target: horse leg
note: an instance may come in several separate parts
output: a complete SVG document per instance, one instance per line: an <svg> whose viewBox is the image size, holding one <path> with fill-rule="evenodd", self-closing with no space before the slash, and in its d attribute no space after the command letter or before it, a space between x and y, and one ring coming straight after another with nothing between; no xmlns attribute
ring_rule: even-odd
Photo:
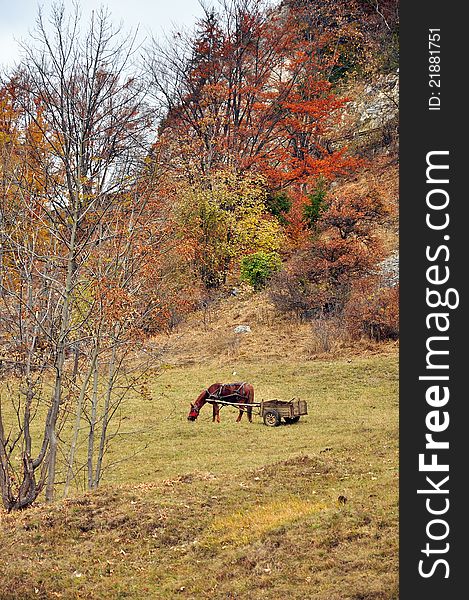
<svg viewBox="0 0 469 600"><path fill-rule="evenodd" d="M236 422L240 422L241 419L243 415L243 410L240 409L239 412L239 414L236 420Z"/></svg>
<svg viewBox="0 0 469 600"><path fill-rule="evenodd" d="M220 412L218 404L214 402L213 405L213 417L212 421L215 422L215 421L219 423L220 422L220 418L219 413Z"/></svg>
<svg viewBox="0 0 469 600"><path fill-rule="evenodd" d="M254 401L254 391L252 387L249 391L248 397L248 401L251 405ZM250 405L247 410L247 414L249 422L252 423L252 408Z"/></svg>

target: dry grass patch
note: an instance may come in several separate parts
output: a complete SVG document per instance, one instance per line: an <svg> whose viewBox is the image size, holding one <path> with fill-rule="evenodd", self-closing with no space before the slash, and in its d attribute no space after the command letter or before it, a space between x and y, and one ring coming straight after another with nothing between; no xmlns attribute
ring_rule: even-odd
<svg viewBox="0 0 469 600"><path fill-rule="evenodd" d="M250 543L276 528L289 526L296 521L315 514L327 508L325 503L316 503L296 497L286 497L245 509L236 511L228 516L216 517L201 543L209 546L230 544L239 545Z"/></svg>

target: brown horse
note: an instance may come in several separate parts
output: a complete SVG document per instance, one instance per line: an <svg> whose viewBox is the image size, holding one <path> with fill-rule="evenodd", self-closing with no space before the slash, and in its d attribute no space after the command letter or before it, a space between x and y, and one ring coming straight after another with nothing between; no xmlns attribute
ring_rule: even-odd
<svg viewBox="0 0 469 600"><path fill-rule="evenodd" d="M252 385L245 382L238 382L228 384L216 383L212 384L208 388L201 392L193 404L191 402L191 409L187 418L191 421L196 420L203 405L208 402L213 405L213 421L220 422L220 418L219 414L220 408L216 400L225 400L239 405L254 403L254 389ZM243 407L239 409L239 414L236 421L240 421L245 410L246 410L249 422L252 422L252 407Z"/></svg>

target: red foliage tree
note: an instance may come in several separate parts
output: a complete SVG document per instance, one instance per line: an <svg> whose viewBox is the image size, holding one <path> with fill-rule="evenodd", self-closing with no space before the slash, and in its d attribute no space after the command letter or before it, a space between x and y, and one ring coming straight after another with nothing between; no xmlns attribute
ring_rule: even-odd
<svg viewBox="0 0 469 600"><path fill-rule="evenodd" d="M320 174L327 179L349 172L357 163L342 150L332 151L327 138L347 100L334 95L328 76L336 58L323 51L329 42L327 34L315 37L301 34L306 28L290 10L269 8L263 0L233 0L224 4L220 12L207 11L194 35L188 39L178 38L171 49L157 48L152 58L155 92L167 114L159 133L177 155L176 165L186 168L186 173L201 172L205 174L228 166L238 170L254 170L266 175L270 187L276 189L294 184L308 187Z"/></svg>

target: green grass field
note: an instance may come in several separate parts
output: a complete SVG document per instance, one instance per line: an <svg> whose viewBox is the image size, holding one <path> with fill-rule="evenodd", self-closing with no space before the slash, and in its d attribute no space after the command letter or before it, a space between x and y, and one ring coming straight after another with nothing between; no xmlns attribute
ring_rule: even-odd
<svg viewBox="0 0 469 600"><path fill-rule="evenodd" d="M396 355L390 353L348 360L257 363L244 362L167 368L151 382L152 401L128 401L119 433L108 459L114 464L100 490L48 506L39 505L20 514L0 514L0 599L5 600L38 598L135 599L170 598L346 600L397 599L398 411ZM204 407L196 423L186 421L190 401L209 383L244 379L254 384L257 399L300 397L308 401L309 414L296 424L269 429L256 415L251 425L245 418L237 424L235 409L223 408L220 425L211 423L211 407Z"/></svg>

